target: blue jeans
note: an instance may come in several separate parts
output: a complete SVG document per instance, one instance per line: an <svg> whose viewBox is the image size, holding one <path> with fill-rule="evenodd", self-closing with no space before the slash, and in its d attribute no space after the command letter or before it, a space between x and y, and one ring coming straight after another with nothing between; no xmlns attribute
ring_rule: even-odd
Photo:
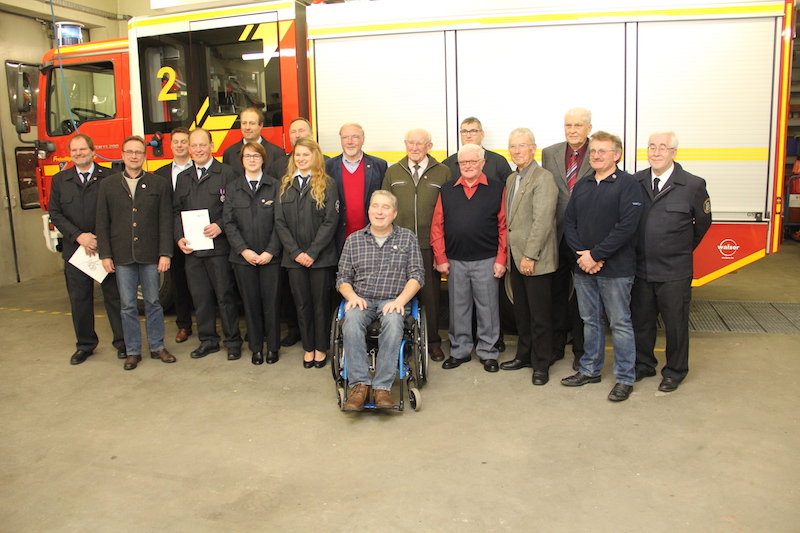
<svg viewBox="0 0 800 533"><path fill-rule="evenodd" d="M383 305L394 300L367 300L367 308L363 310L356 307L346 311L342 327L343 335L343 348L347 366L348 380L351 387L357 384L371 385L375 389L390 390L395 377L395 373L398 368L398 357L404 329L404 315L394 312L382 316ZM370 376L368 356L366 349L366 328L380 316L381 328L378 340L378 353L376 359L376 368L374 377Z"/></svg>
<svg viewBox="0 0 800 533"><path fill-rule="evenodd" d="M580 372L588 376L598 376L603 367L605 351L605 332L604 309L607 314L611 327L614 352L614 371L617 383L633 385L635 381L635 370L636 350L630 310L631 291L634 276L618 277L605 277L575 272L574 282L577 295L580 315L584 322L584 354L580 361Z"/></svg>
<svg viewBox="0 0 800 533"><path fill-rule="evenodd" d="M146 331L150 352L164 349L164 342L165 330L163 310L159 298L159 286L160 276L158 272L157 264L143 264L135 263L128 265L115 265L117 283L120 295L122 323L127 355L142 355L142 340L139 316L137 305L137 287L141 284L145 310L146 324Z"/></svg>

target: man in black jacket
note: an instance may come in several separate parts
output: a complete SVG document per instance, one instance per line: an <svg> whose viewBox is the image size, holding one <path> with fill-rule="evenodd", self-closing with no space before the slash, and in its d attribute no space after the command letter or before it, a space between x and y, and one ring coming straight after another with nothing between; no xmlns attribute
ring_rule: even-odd
<svg viewBox="0 0 800 533"><path fill-rule="evenodd" d="M100 182L112 172L94 163L94 145L91 138L83 134L76 134L69 141L70 156L74 166L58 173L53 177L48 207L51 221L62 234L62 253L67 289L70 300L73 324L76 336L76 352L71 356L70 363L74 365L84 362L96 347L99 341L94 326L94 280L68 262L71 257L79 247L83 246L89 255L97 254L97 242L95 231L98 191ZM126 358L120 310L120 299L115 276L111 274L107 276L101 284L105 306L113 334L113 346L117 349L118 357Z"/></svg>
<svg viewBox="0 0 800 533"><path fill-rule="evenodd" d="M659 390L663 392L673 392L688 373L689 329L689 312L693 271L693 252L709 229L712 221L710 203L704 180L685 171L674 160L677 154L678 140L674 132L655 132L649 137L648 158L651 168L636 173L635 177L641 185L644 207L640 222L636 249L637 263L632 295L632 312L636 346L636 381L656 374L657 361L654 355L657 316L661 314L666 329L666 361Z"/></svg>
<svg viewBox="0 0 800 533"><path fill-rule="evenodd" d="M126 138L122 145L124 170L104 180L100 186L97 211L97 232L98 252L107 272L116 274L121 300L121 311L127 354L124 370L133 370L141 362L142 342L137 300L137 287L141 285L145 309L147 336L151 357L160 359L166 363L173 363L177 359L164 348L164 315L159 299L160 274L169 270L173 250L169 185L161 177L142 171L145 158L145 142L140 136Z"/></svg>
<svg viewBox="0 0 800 533"><path fill-rule="evenodd" d="M232 168L238 176L244 171L240 158L240 152L243 146L248 142L256 142L260 143L267 153L267 165L285 156L284 150L280 147L268 141L261 136L262 129L264 125L264 114L258 109L254 107L248 107L239 114L240 129L243 137L242 142L237 142L226 149L223 153L223 157L222 162Z"/></svg>
<svg viewBox="0 0 800 533"><path fill-rule="evenodd" d="M238 309L236 303L234 278L228 258L230 247L223 229L223 203L226 199L226 192L236 175L233 169L213 158L214 144L208 131L198 128L190 133L190 152L194 161L194 166L180 173L178 177L173 201L174 221L174 234L177 244L186 256L186 270L188 282L195 308L200 346L190 354L192 358L200 358L220 350L219 339L216 328L216 308L219 304L223 332L229 360L240 359L242 340L239 328ZM210 223L204 227L204 236L213 240L212 249L195 250L184 235L181 211L207 210Z"/></svg>

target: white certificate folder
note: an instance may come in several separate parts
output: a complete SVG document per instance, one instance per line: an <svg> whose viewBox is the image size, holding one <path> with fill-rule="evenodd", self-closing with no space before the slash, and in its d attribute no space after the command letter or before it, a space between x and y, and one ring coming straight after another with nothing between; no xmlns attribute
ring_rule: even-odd
<svg viewBox="0 0 800 533"><path fill-rule="evenodd" d="M205 227L210 224L209 210L205 209L182 211L181 215L184 237L189 242L188 246L195 251L208 250L213 250L214 246L213 239L206 237L203 232Z"/></svg>
<svg viewBox="0 0 800 533"><path fill-rule="evenodd" d="M106 278L107 274L103 266L98 254L96 254L89 256L83 246L79 246L70 258L69 263L76 267L88 276L100 283Z"/></svg>

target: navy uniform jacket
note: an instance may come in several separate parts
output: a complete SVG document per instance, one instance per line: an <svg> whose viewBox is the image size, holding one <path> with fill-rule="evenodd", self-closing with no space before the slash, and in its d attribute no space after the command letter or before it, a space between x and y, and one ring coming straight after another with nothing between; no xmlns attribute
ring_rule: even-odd
<svg viewBox="0 0 800 533"><path fill-rule="evenodd" d="M103 180L100 184L97 205L97 231L98 253L101 259L110 258L118 265L143 264L156 264L161 256L172 257L173 253L171 196L169 186L162 177L145 172L136 184L136 194L132 197L123 173L117 173Z"/></svg>
<svg viewBox="0 0 800 533"><path fill-rule="evenodd" d="M704 180L683 170L677 161L672 174L658 195L654 198L652 192L652 177L651 168L636 173L634 177L638 180L643 190L644 208L639 225L636 249L637 257L636 276L651 282L665 282L693 277L693 253L710 227L712 218L709 198Z"/></svg>
<svg viewBox="0 0 800 533"><path fill-rule="evenodd" d="M346 228L346 205L342 175L343 155L341 154L325 161L327 174L336 182L338 190L340 204L339 221L335 237L337 252L341 252L344 244ZM380 189L388 165L385 160L363 153L363 159L365 179L364 196L364 206L365 220L368 220L368 212L370 199L373 192Z"/></svg>
<svg viewBox="0 0 800 533"><path fill-rule="evenodd" d="M240 154L241 148L245 145L241 140L224 150L222 162L234 169L237 175L245 173L241 161ZM265 149L267 156L266 164L269 165L286 154L283 149L261 137L259 142Z"/></svg>
<svg viewBox="0 0 800 533"><path fill-rule="evenodd" d="M94 168L87 184L83 185L77 170L74 166L55 174L52 180L48 209L51 220L56 227L63 235L62 246L62 258L68 261L79 246L76 240L81 233L91 233L96 235L97 200L100 182L113 173L109 168L99 166L95 161Z"/></svg>
<svg viewBox="0 0 800 533"><path fill-rule="evenodd" d="M230 262L238 264L249 264L240 254L249 248L259 255L266 251L274 256L270 264L279 264L282 247L277 232L275 221L275 214L280 188L280 182L267 174L263 174L257 190L253 191L247 179L242 175L229 185L230 191L224 203L223 214L224 230L230 244Z"/></svg>
<svg viewBox="0 0 800 533"><path fill-rule="evenodd" d="M230 248L224 229L223 220L223 203L227 197L227 190L232 183L236 179L236 175L232 168L212 158L211 162L202 179L198 180L196 167L192 166L182 172L178 175L173 198L174 226L174 237L176 242L184 237L181 216L181 211L201 209L209 209L210 223L216 223L223 232L213 240L214 246L213 250L204 250L191 252L197 257L207 257L219 255L228 255Z"/></svg>

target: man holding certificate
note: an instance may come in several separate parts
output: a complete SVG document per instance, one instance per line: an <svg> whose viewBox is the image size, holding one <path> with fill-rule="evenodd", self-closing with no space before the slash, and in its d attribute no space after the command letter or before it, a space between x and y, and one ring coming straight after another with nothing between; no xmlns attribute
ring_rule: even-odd
<svg viewBox="0 0 800 533"><path fill-rule="evenodd" d="M230 246L223 230L223 203L226 199L226 194L236 176L232 168L213 158L214 146L209 131L199 128L192 131L189 138L189 150L195 164L178 175L173 200L175 240L187 258L185 265L188 283L195 309L200 346L190 354L192 358L200 358L220 350L220 338L216 329L216 307L219 306L228 360L235 360L241 357L242 338L240 333L233 272L229 260Z"/></svg>

